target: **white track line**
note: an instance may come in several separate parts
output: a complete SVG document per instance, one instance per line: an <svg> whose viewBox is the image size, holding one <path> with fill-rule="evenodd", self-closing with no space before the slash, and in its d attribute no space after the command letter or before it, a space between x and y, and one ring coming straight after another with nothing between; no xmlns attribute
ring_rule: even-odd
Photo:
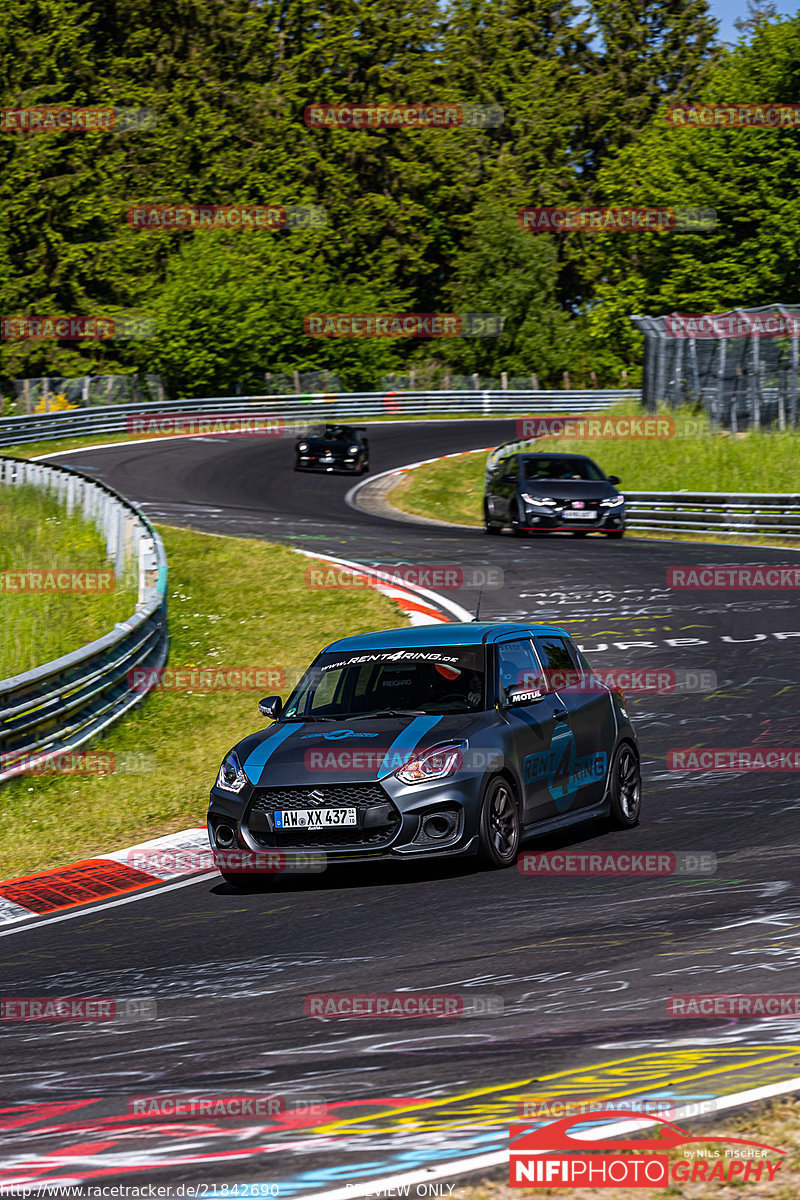
<svg viewBox="0 0 800 1200"><path fill-rule="evenodd" d="M331 562L348 568L357 573L373 575L378 579L385 579L387 584L400 591L408 591L412 598L425 601L429 604L437 605L452 614L458 622L472 622L474 616L469 611L437 592L406 583L399 585L389 573L372 569L366 564L292 547L295 552L309 557Z"/></svg>
<svg viewBox="0 0 800 1200"><path fill-rule="evenodd" d="M370 1180L320 1192L299 1193L298 1196L312 1197L316 1200L353 1200L390 1189L409 1186L457 1175L482 1171L508 1165L510 1153L506 1150L456 1160L401 1174L380 1177ZM733 1109L762 1100L800 1090L800 1076L779 1083L751 1089L716 1099L717 1111ZM645 1128L652 1123L642 1119L634 1119L598 1126L580 1137L589 1140L617 1136ZM678 1122L685 1117L697 1117L692 1105L671 1111L671 1120Z"/></svg>

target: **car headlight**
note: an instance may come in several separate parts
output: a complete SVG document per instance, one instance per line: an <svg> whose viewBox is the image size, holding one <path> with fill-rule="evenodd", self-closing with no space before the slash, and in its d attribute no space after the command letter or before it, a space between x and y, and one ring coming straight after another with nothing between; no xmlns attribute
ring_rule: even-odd
<svg viewBox="0 0 800 1200"><path fill-rule="evenodd" d="M616 497L604 499L600 500L600 506L608 508L619 506L625 502L625 496L620 494Z"/></svg>
<svg viewBox="0 0 800 1200"><path fill-rule="evenodd" d="M307 443L303 442L299 443L297 449L302 452L307 450L309 448L308 447Z"/></svg>
<svg viewBox="0 0 800 1200"><path fill-rule="evenodd" d="M217 780L217 787L238 794L248 782L235 752L231 751L225 758L219 769Z"/></svg>
<svg viewBox="0 0 800 1200"><path fill-rule="evenodd" d="M356 454L358 453L360 448L356 445L357 446L350 446L348 452L351 454Z"/></svg>
<svg viewBox="0 0 800 1200"><path fill-rule="evenodd" d="M413 756L394 774L402 782L411 784L444 778L453 774L461 767L466 749L466 742L453 742L432 747Z"/></svg>
<svg viewBox="0 0 800 1200"><path fill-rule="evenodd" d="M527 493L521 493L522 500L527 504L538 506L551 506L557 503L555 499L547 497L537 498L539 497L533 497Z"/></svg>

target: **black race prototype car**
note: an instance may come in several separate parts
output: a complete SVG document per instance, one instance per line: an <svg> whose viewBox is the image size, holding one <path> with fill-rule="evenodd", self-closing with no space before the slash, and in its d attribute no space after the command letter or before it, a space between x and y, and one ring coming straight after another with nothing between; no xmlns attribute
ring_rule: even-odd
<svg viewBox="0 0 800 1200"><path fill-rule="evenodd" d="M362 474L369 470L369 444L363 427L344 425L326 424L310 427L303 436L298 438L295 447L295 470L308 470Z"/></svg>

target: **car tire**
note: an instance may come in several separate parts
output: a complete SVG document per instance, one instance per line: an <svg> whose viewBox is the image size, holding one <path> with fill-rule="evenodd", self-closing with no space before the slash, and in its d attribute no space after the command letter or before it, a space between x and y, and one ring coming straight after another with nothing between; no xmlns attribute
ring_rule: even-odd
<svg viewBox="0 0 800 1200"><path fill-rule="evenodd" d="M606 531L606 536L613 539L621 539L624 535L625 530L614 530L612 531Z"/></svg>
<svg viewBox="0 0 800 1200"><path fill-rule="evenodd" d="M573 530L573 536L575 537L582 538L587 536L588 531L584 530Z"/></svg>
<svg viewBox="0 0 800 1200"><path fill-rule="evenodd" d="M481 808L479 823L479 858L484 866L494 869L502 869L514 865L519 847L521 830L518 807L512 786L506 776L495 776L488 784Z"/></svg>
<svg viewBox="0 0 800 1200"><path fill-rule="evenodd" d="M500 527L489 518L488 511L486 504L484 502L484 533L491 535L497 535L500 531Z"/></svg>
<svg viewBox="0 0 800 1200"><path fill-rule="evenodd" d="M516 513L511 520L511 528L513 536L518 537L525 537L528 531L522 528L523 515L518 504L516 511Z"/></svg>
<svg viewBox="0 0 800 1200"><path fill-rule="evenodd" d="M627 829L635 827L639 822L641 806L641 771L639 753L631 743L625 741L617 749L612 760L609 779L609 789L610 811L605 825L614 829Z"/></svg>

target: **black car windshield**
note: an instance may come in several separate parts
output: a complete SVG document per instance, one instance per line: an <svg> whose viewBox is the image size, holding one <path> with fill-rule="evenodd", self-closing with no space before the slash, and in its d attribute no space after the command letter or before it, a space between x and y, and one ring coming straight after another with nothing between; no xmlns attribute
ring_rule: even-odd
<svg viewBox="0 0 800 1200"><path fill-rule="evenodd" d="M430 648L378 649L354 653L324 654L311 666L292 693L283 712L283 719L352 718L371 715L464 713L483 710L485 691L485 654L483 646L452 646L442 650Z"/></svg>
<svg viewBox="0 0 800 1200"><path fill-rule="evenodd" d="M535 458L523 459L523 473L525 481L549 480L547 481L562 480L604 481L605 477L602 471L589 459L580 457L566 458L551 456L539 456Z"/></svg>
<svg viewBox="0 0 800 1200"><path fill-rule="evenodd" d="M317 438L325 440L342 441L351 442L358 439L355 433L350 427L333 425L316 425L308 428L304 436L307 438Z"/></svg>

